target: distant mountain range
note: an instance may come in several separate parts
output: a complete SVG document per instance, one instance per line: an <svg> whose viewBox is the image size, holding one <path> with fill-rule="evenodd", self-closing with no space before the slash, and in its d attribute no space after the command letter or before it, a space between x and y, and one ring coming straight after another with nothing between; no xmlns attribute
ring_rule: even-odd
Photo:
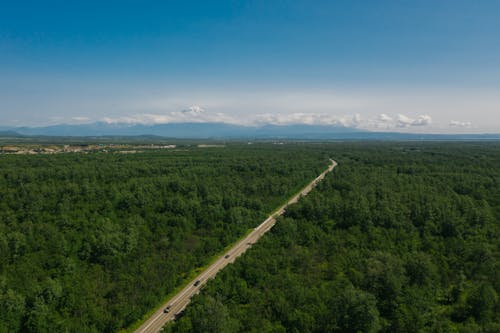
<svg viewBox="0 0 500 333"><path fill-rule="evenodd" d="M4 137L25 136L55 136L76 137L119 136L123 137L132 136L157 136L165 138L194 139L274 139L347 140L500 140L500 134L412 134L392 132L373 132L340 126L324 125L307 125L303 124L281 125L246 126L223 123L172 123L151 125L96 122L97 123L74 125L57 125L42 127L0 127L0 136Z"/></svg>

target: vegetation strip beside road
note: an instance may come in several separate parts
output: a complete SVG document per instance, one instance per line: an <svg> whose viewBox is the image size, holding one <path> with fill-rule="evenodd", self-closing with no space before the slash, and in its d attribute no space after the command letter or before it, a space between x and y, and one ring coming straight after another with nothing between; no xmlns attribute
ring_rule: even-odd
<svg viewBox="0 0 500 333"><path fill-rule="evenodd" d="M195 269L186 276L181 284L166 296L164 298L160 306L157 307L146 313L141 320L139 320L128 328L120 331L120 333L125 332L129 333L134 332L149 318L155 314L159 309L163 309L163 304L164 304L171 299L187 286L191 284L194 278L210 267L211 265L232 247L248 236L248 235L255 229L251 228L242 236L235 242L226 246L222 251L212 257L208 263L203 266L199 267Z"/></svg>

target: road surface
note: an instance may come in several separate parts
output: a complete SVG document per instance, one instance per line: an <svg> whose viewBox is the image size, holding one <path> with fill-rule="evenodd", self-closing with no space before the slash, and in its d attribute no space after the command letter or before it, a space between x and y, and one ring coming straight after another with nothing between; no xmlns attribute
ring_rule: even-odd
<svg viewBox="0 0 500 333"><path fill-rule="evenodd" d="M286 207L295 203L303 196L307 195L314 187L319 182L324 178L327 173L332 171L337 164L334 160L330 160L331 162L330 166L296 195L258 226L246 237L237 243L220 257L204 271L191 281L187 286L174 296L167 302L137 329L134 333L142 333L159 332L164 325L169 321L174 320L177 314L184 310L189 303L192 296L198 293L205 283L214 276L227 265L235 261L237 257L243 253L256 242L268 231L274 226L277 217L284 214ZM169 306L169 312L163 311Z"/></svg>

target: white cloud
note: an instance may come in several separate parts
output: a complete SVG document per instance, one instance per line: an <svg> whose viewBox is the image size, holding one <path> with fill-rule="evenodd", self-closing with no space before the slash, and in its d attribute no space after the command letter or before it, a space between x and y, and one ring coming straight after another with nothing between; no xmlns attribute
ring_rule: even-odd
<svg viewBox="0 0 500 333"><path fill-rule="evenodd" d="M312 113L299 112L295 113L271 113L259 114L254 117L254 119L247 119L246 123L260 125L264 124L285 125L296 124L319 125L331 125L349 127L358 127L362 122L362 117L358 114L353 115L337 116L325 113Z"/></svg>
<svg viewBox="0 0 500 333"><path fill-rule="evenodd" d="M404 115L400 114L398 114L397 117L397 121L396 123L397 127L409 127L413 121L414 120Z"/></svg>
<svg viewBox="0 0 500 333"><path fill-rule="evenodd" d="M135 114L137 115L126 116L113 118L111 117L106 117L102 119L105 122L111 124L115 123L134 124L139 124L150 125L164 123L172 122L173 118L169 115L155 114Z"/></svg>
<svg viewBox="0 0 500 333"><path fill-rule="evenodd" d="M291 124L295 123L336 125L383 131L420 132L448 132L468 130L478 131L490 127L500 126L493 116L498 114L498 94L483 93L471 97L470 92L447 91L407 91L395 89L389 92L377 89L356 91L329 89L325 90L304 90L286 91L269 89L260 91L251 89L244 90L228 88L221 90L190 89L178 90L159 90L153 94L145 94L139 98L120 102L120 107L113 110L106 110L108 117L118 117L141 114L166 115L170 117L169 122L190 121L194 122L211 121L220 121L246 125L259 125L267 123L280 124ZM450 124L450 119L466 120L474 108L475 112L473 127L468 128ZM480 99L482 105L473 104Z"/></svg>
<svg viewBox="0 0 500 333"><path fill-rule="evenodd" d="M415 119L402 114L397 114L396 126L402 128L418 126L426 126L431 124L432 120L430 116L428 115L421 115L419 116Z"/></svg>
<svg viewBox="0 0 500 333"><path fill-rule="evenodd" d="M431 116L427 115L420 115L419 117L412 122L411 126L426 126L431 124L432 123L432 119Z"/></svg>
<svg viewBox="0 0 500 333"><path fill-rule="evenodd" d="M377 120L383 123L392 123L394 121L393 118L388 115L384 113L378 116Z"/></svg>
<svg viewBox="0 0 500 333"><path fill-rule="evenodd" d="M89 122L91 119L87 117L81 116L75 116L70 119L76 122Z"/></svg>
<svg viewBox="0 0 500 333"><path fill-rule="evenodd" d="M132 115L119 117L106 117L101 120L107 123L114 123L137 124L149 125L169 123L192 122L217 122L236 123L235 119L223 113L218 112L214 113L205 112L203 108L195 105L181 111L176 111L164 113L140 113Z"/></svg>
<svg viewBox="0 0 500 333"><path fill-rule="evenodd" d="M386 113L383 113L371 118L367 118L359 123L359 128L369 129L376 130L401 130L418 127L425 128L432 124L432 120L431 116L427 115L420 115L415 118L410 117L402 114L398 114L395 116L390 115Z"/></svg>
<svg viewBox="0 0 500 333"><path fill-rule="evenodd" d="M317 123L319 115L311 113L294 113L284 114L278 113L274 114L270 113L266 113L264 114L258 114L253 121L258 124L271 124L278 125L301 124L307 124L311 125Z"/></svg>
<svg viewBox="0 0 500 333"><path fill-rule="evenodd" d="M357 127L363 124L363 117L358 113L351 117L342 117L340 120L341 123L348 127Z"/></svg>
<svg viewBox="0 0 500 333"><path fill-rule="evenodd" d="M451 121L450 121L449 125L452 127L468 128L472 127L472 123L468 121L464 122L465 121L459 121L453 120Z"/></svg>
<svg viewBox="0 0 500 333"><path fill-rule="evenodd" d="M431 124L431 117L427 115L421 115L413 118L400 114L394 117L384 113L372 118L367 118L363 117L359 114L337 116L330 113L299 112L289 113L273 113L249 114L238 117L234 117L222 112L210 112L198 106L192 106L186 109L165 113L141 113L127 116L112 118L104 118L103 121L110 123L140 124L149 125L168 123L193 122L220 122L243 125L264 125L268 124L279 125L305 124L308 125L323 125L338 126L371 130L389 130L420 127L424 127Z"/></svg>
<svg viewBox="0 0 500 333"><path fill-rule="evenodd" d="M266 113L242 117L234 117L222 112L211 113L199 107L191 107L181 111L177 111L160 114L158 113L143 113L119 117L108 117L101 119L105 122L110 123L141 124L150 125L164 123L187 122L221 122L244 125L263 125L267 124L282 125L300 124L315 125L331 125L349 127L356 127L363 126L364 122L360 114L337 116L325 113L307 113L303 112L291 113Z"/></svg>
<svg viewBox="0 0 500 333"><path fill-rule="evenodd" d="M182 113L189 114L194 114L192 115L200 114L206 111L198 105L193 105L188 108L189 109L182 110Z"/></svg>

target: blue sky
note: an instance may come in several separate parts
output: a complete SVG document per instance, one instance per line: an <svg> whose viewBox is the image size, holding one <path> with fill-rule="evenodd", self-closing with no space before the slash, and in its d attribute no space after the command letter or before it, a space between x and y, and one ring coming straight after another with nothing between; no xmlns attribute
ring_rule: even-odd
<svg viewBox="0 0 500 333"><path fill-rule="evenodd" d="M413 1L347 1L74 1L19 1L2 4L0 15L0 126L40 125L99 121L151 123L177 121L223 121L248 124L271 123L332 123L371 129L423 132L500 132L500 1L425 0Z"/></svg>

